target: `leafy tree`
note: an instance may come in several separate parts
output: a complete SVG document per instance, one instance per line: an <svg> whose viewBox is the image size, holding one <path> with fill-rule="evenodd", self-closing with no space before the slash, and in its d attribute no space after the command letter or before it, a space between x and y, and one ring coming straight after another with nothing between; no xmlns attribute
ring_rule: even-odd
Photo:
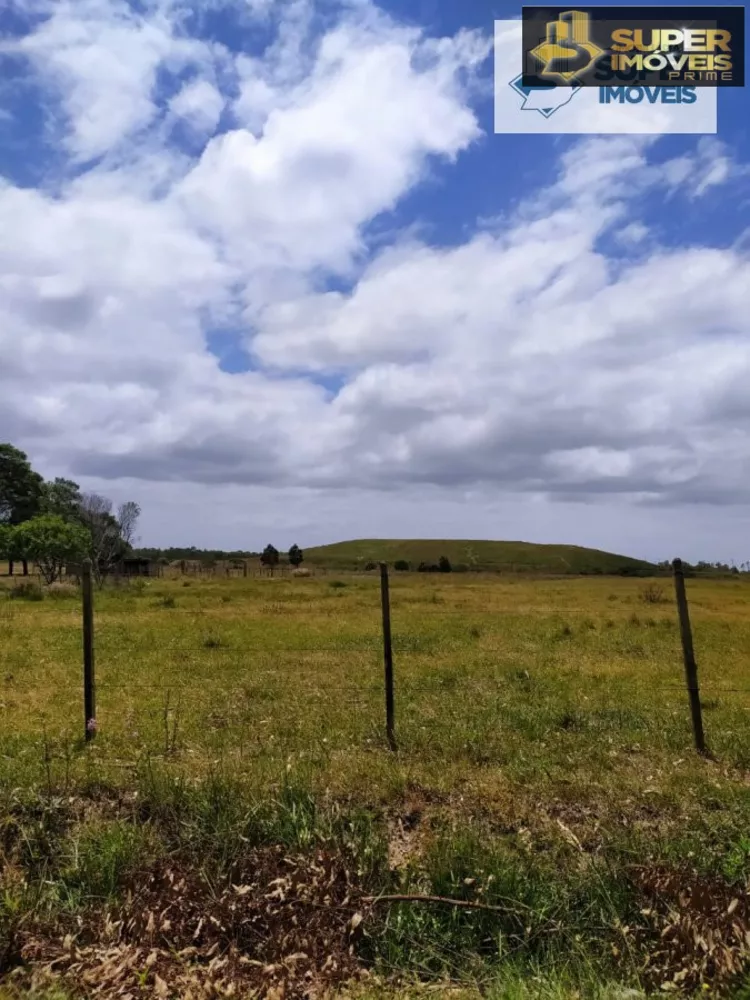
<svg viewBox="0 0 750 1000"><path fill-rule="evenodd" d="M32 469L26 454L8 443L0 444L0 522L16 525L35 516L39 510L43 487L43 478Z"/></svg>
<svg viewBox="0 0 750 1000"><path fill-rule="evenodd" d="M80 488L77 483L67 479L58 477L51 481L44 483L40 507L41 513L60 517L69 522L80 522L80 506L82 499Z"/></svg>
<svg viewBox="0 0 750 1000"><path fill-rule="evenodd" d="M398 560L394 562L394 569L398 571L409 571L410 565L408 561L404 560Z"/></svg>
<svg viewBox="0 0 750 1000"><path fill-rule="evenodd" d="M44 580L49 584L58 579L65 563L82 559L88 547L89 538L85 529L77 524L66 522L62 517L54 515L40 515L11 529L13 533L13 542L24 558L34 560Z"/></svg>
<svg viewBox="0 0 750 1000"><path fill-rule="evenodd" d="M24 552L22 548L16 531L17 525L8 525L3 526L6 528L6 537L4 545L5 551L5 558L7 559L9 568L9 575L13 577L14 564L18 562L22 563L24 576L28 576L28 564L29 558Z"/></svg>
<svg viewBox="0 0 750 1000"><path fill-rule="evenodd" d="M273 545L269 544L266 547L260 557L261 564L272 569L279 563L279 552Z"/></svg>
<svg viewBox="0 0 750 1000"><path fill-rule="evenodd" d="M304 557L302 551L297 544L293 544L288 553L288 560L290 564L296 568L303 562Z"/></svg>
<svg viewBox="0 0 750 1000"><path fill-rule="evenodd" d="M452 571L452 567L450 562L448 558L444 555L439 558L438 564L438 568L440 572L447 573Z"/></svg>
<svg viewBox="0 0 750 1000"><path fill-rule="evenodd" d="M43 478L33 470L26 454L9 443L0 444L0 522L15 526L35 516L39 513L43 489ZM9 558L9 573L13 575L13 554ZM28 574L28 562L24 558L23 563L24 576Z"/></svg>
<svg viewBox="0 0 750 1000"><path fill-rule="evenodd" d="M13 529L10 525L0 523L0 559L6 560L11 558L13 539Z"/></svg>

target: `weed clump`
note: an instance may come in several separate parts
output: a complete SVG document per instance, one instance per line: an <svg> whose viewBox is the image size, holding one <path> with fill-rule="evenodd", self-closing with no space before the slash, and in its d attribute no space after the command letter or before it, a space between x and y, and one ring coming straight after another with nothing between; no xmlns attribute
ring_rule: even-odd
<svg viewBox="0 0 750 1000"><path fill-rule="evenodd" d="M51 584L46 589L46 593L50 598L57 599L61 599L74 598L79 596L79 588L75 585L71 583L57 581Z"/></svg>
<svg viewBox="0 0 750 1000"><path fill-rule="evenodd" d="M667 603L667 599L663 587L657 584L649 584L640 589L639 598L643 603L653 605Z"/></svg>

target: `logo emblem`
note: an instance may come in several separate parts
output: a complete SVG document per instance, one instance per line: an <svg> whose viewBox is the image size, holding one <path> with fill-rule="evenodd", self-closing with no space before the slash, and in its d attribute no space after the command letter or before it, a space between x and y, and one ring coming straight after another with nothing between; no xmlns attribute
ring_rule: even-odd
<svg viewBox="0 0 750 1000"><path fill-rule="evenodd" d="M582 88L575 80L570 86L543 85L531 87L523 85L523 78L522 74L510 81L509 86L523 99L521 110L528 111L532 110L540 113L545 119L549 119L558 109L569 103Z"/></svg>
<svg viewBox="0 0 750 1000"><path fill-rule="evenodd" d="M559 19L548 23L546 29L546 39L534 48L531 53L542 67L539 71L539 76L558 80L564 84L570 84L575 77L586 72L606 52L590 39L589 14L579 11L568 11L560 14Z"/></svg>

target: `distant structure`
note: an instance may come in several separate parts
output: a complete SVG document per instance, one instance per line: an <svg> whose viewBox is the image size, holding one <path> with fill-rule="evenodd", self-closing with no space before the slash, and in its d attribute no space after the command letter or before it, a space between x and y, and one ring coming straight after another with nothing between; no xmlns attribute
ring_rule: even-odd
<svg viewBox="0 0 750 1000"><path fill-rule="evenodd" d="M113 565L108 572L108 576L123 578L140 577L162 577L163 566L157 561L139 557L126 557ZM81 565L77 563L70 563L65 566L65 576L80 580L81 574Z"/></svg>
<svg viewBox="0 0 750 1000"><path fill-rule="evenodd" d="M162 575L162 565L158 562L147 558L135 557L126 557L116 564L114 570L116 574L127 577L158 577Z"/></svg>

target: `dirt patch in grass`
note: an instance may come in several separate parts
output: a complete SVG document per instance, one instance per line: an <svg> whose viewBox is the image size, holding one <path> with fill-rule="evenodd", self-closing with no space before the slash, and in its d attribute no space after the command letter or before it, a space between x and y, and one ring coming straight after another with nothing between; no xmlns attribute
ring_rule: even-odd
<svg viewBox="0 0 750 1000"><path fill-rule="evenodd" d="M425 803L421 799L413 798L406 802L404 809L399 811L388 819L388 865L392 871L406 868L417 861L422 854L425 834L425 826L429 827L429 816L425 825Z"/></svg>
<svg viewBox="0 0 750 1000"><path fill-rule="evenodd" d="M361 891L341 856L321 851L309 856L287 856L281 847L252 851L224 885L216 885L193 865L177 861L159 862L137 879L119 904L88 909L67 924L60 922L53 928L25 928L21 930L19 982L36 987L50 977L60 979L68 989L88 994L95 986L98 997L192 997L245 995L254 991L266 997L309 998L364 974L355 946L362 929Z"/></svg>

